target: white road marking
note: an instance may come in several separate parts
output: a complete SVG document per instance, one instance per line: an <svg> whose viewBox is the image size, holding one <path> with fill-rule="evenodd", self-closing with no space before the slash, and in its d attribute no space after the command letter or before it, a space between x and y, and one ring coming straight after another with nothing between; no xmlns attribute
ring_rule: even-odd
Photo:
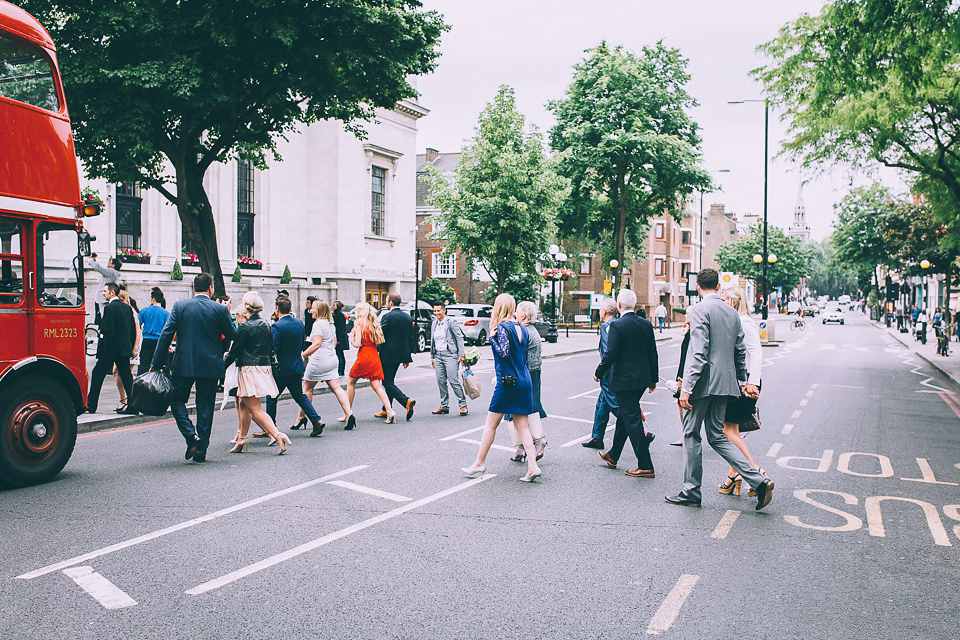
<svg viewBox="0 0 960 640"><path fill-rule="evenodd" d="M726 512L712 533L710 537L716 539L725 539L731 530L733 525L741 513L739 510L727 510Z"/></svg>
<svg viewBox="0 0 960 640"><path fill-rule="evenodd" d="M778 454L783 446L783 443L775 443L771 445L771 446L766 455L768 457L772 457L776 458Z"/></svg>
<svg viewBox="0 0 960 640"><path fill-rule="evenodd" d="M566 398L569 400L576 399L587 396L599 393L600 390L598 386L585 392Z"/></svg>
<svg viewBox="0 0 960 640"><path fill-rule="evenodd" d="M592 433L584 436L580 437L566 443L559 445L562 447L569 447L586 441L592 438Z"/></svg>
<svg viewBox="0 0 960 640"><path fill-rule="evenodd" d="M199 595L219 588L263 570L314 550L335 541L385 521L493 478L497 474L489 474L463 483L401 506L395 509L326 535L220 577L197 586L186 591L187 595Z"/></svg>
<svg viewBox="0 0 960 640"><path fill-rule="evenodd" d="M468 430L451 435L440 439L440 441L447 441L454 440L462 436L479 431L483 430L485 425L481 425L480 427L473 428Z"/></svg>
<svg viewBox="0 0 960 640"><path fill-rule="evenodd" d="M407 502L413 499L411 498L375 489L352 483L344 481L335 480L327 483L329 484L379 497L397 502Z"/></svg>
<svg viewBox="0 0 960 640"><path fill-rule="evenodd" d="M491 448L494 449L502 450L504 451L515 452L515 447L509 447L501 445L493 444L492 443ZM476 445L480 445L482 443L478 440L464 439L458 439L457 441Z"/></svg>
<svg viewBox="0 0 960 640"><path fill-rule="evenodd" d="M288 494L367 468L369 465L360 465L263 496L190 520L150 533L118 543L30 572L17 576L18 579L31 579L76 565L91 559L110 554L202 523L207 522Z"/></svg>
<svg viewBox="0 0 960 640"><path fill-rule="evenodd" d="M818 388L819 384L820 383L815 383L811 385L811 388L814 389Z"/></svg>
<svg viewBox="0 0 960 640"><path fill-rule="evenodd" d="M958 483L942 481L936 480L934 473L927 459L925 458L916 458L916 461L921 471L922 477L920 478L900 478L901 480L933 484L958 486ZM956 466L960 469L960 464Z"/></svg>
<svg viewBox="0 0 960 640"><path fill-rule="evenodd" d="M676 619L682 606L699 579L699 575L684 574L679 579L651 620L647 629L647 634L658 635L668 630Z"/></svg>
<svg viewBox="0 0 960 640"><path fill-rule="evenodd" d="M808 401L805 397L803 400L802 398L799 404L801 406L806 406L808 403Z"/></svg>
<svg viewBox="0 0 960 640"><path fill-rule="evenodd" d="M794 411L791 417L794 418L799 418L802 412L799 410L795 410L797 411Z"/></svg>
<svg viewBox="0 0 960 640"><path fill-rule="evenodd" d="M102 605L105 609L117 609L136 606L137 602L124 592L89 566L82 566L65 569L63 573L69 577L79 586Z"/></svg>
<svg viewBox="0 0 960 640"><path fill-rule="evenodd" d="M593 425L593 420L590 420L570 417L555 415L550 414L547 418L552 418L583 423L589 424Z"/></svg>
<svg viewBox="0 0 960 640"><path fill-rule="evenodd" d="M861 386L843 385L825 385L827 386L836 388L857 389L862 389L865 388Z"/></svg>
<svg viewBox="0 0 960 640"><path fill-rule="evenodd" d="M806 397L808 397L808 398L813 396L814 392L812 390L805 393Z"/></svg>
<svg viewBox="0 0 960 640"><path fill-rule="evenodd" d="M781 432L782 435L786 435L790 434L794 426L793 424L785 424Z"/></svg>

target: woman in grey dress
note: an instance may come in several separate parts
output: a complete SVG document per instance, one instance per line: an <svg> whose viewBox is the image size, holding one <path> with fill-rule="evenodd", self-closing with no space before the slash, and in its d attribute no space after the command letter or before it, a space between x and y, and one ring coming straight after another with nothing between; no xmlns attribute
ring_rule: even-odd
<svg viewBox="0 0 960 640"><path fill-rule="evenodd" d="M338 369L338 358L335 351L336 343L336 334L329 305L326 301L318 300L313 303L311 314L315 320L310 334L311 344L303 354L306 364L303 382L303 390L309 400L313 402L313 391L318 382L325 382L337 398L344 412L343 417L339 420L347 422L347 428L353 428L355 421L346 392L340 387ZM301 410L298 421L304 417Z"/></svg>

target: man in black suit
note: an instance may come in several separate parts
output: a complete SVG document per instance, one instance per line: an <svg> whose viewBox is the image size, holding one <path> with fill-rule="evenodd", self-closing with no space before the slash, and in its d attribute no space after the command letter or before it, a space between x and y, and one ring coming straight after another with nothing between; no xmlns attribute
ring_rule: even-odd
<svg viewBox="0 0 960 640"><path fill-rule="evenodd" d="M210 439L218 381L223 377L224 367L221 335L230 342L236 338L237 332L226 306L213 300L213 277L207 273L200 273L194 280L195 298L175 302L160 336L151 366L151 371L163 367L174 333L177 337L177 347L173 362L172 379L174 391L170 409L187 444L185 459L204 463ZM196 426L191 422L185 404L195 383L196 387Z"/></svg>
<svg viewBox="0 0 960 640"><path fill-rule="evenodd" d="M131 396L132 378L130 367L130 360L136 339L136 329L131 308L117 297L120 290L119 285L114 282L104 284L102 294L106 302L102 310L99 328L100 333L97 350L97 360L92 372L87 410L91 413L96 413L102 385L105 377L116 367L127 397ZM128 409L118 409L117 413L128 413Z"/></svg>
<svg viewBox="0 0 960 640"><path fill-rule="evenodd" d="M413 418L416 401L406 396L395 383L395 378L400 365L407 369L412 361L411 346L413 321L412 317L400 308L401 298L399 294L393 293L387 296L387 312L380 319L385 340L378 348L384 375L383 385L391 404L396 399L406 410L406 420L409 421ZM386 417L388 412L384 409L374 417Z"/></svg>
<svg viewBox="0 0 960 640"><path fill-rule="evenodd" d="M654 434L645 434L640 399L645 389L654 392L659 375L657 348L652 323L633 312L637 301L636 293L628 289L622 289L618 295L617 302L620 318L611 322L608 338L607 352L595 372L595 380L599 382L612 366L612 372L609 387L615 394L620 409L612 448L607 452L600 452L600 456L611 468L615 468L627 436L639 461L637 469L626 471L626 476L648 478L656 477L649 451L649 446Z"/></svg>
<svg viewBox="0 0 960 640"><path fill-rule="evenodd" d="M333 312L332 312L336 344L335 349L338 360L338 376L343 377L345 373L345 357L344 352L349 349L349 338L346 326L346 320L342 310L344 305L341 301L337 300L333 302Z"/></svg>

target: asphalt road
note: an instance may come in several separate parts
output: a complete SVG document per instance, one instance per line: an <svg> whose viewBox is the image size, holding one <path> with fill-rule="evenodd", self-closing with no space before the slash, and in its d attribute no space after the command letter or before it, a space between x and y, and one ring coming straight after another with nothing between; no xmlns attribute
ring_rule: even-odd
<svg viewBox="0 0 960 640"><path fill-rule="evenodd" d="M484 391L469 417L429 415L438 400L430 368L407 369L404 389L420 403L413 422L386 425L370 417L379 408L369 388L357 394L358 430L340 430L331 395L317 401L329 429L317 440L298 430L286 457L256 440L246 456L226 453L236 425L231 411L218 414L207 464L184 463L182 439L172 422L85 434L65 472L47 486L0 492L0 537L7 547L0 563L0 638L625 638L657 633L676 638L956 638L960 599L956 589L960 539L960 406L956 389L887 335L853 313L845 326L811 325L801 334L779 324L780 348L765 348L760 431L747 437L753 454L777 483L772 505L755 513L755 499L717 494L726 466L707 448L702 509L667 505L662 496L677 492L682 478L682 450L667 445L680 434L677 406L664 388L645 397L657 479L632 479L622 473L635 462L625 452L620 470L609 470L581 442L589 433L594 401L594 354L545 360L543 375L548 440L542 484L519 483L525 465L510 462L507 450L494 449L483 480L465 480L458 469L472 463L491 388L489 364L480 367ZM673 378L680 345L675 341L659 344L664 376ZM294 404L280 405L280 427L293 424ZM506 432L499 434L498 445L510 446Z"/></svg>

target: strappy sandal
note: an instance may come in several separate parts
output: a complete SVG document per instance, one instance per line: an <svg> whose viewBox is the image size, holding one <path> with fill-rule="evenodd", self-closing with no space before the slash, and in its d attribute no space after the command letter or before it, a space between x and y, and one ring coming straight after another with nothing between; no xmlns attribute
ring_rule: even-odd
<svg viewBox="0 0 960 640"><path fill-rule="evenodd" d="M741 492L742 478L738 473L737 475L727 477L726 482L718 486L718 492L725 495L729 495L732 493L737 496L740 496Z"/></svg>

